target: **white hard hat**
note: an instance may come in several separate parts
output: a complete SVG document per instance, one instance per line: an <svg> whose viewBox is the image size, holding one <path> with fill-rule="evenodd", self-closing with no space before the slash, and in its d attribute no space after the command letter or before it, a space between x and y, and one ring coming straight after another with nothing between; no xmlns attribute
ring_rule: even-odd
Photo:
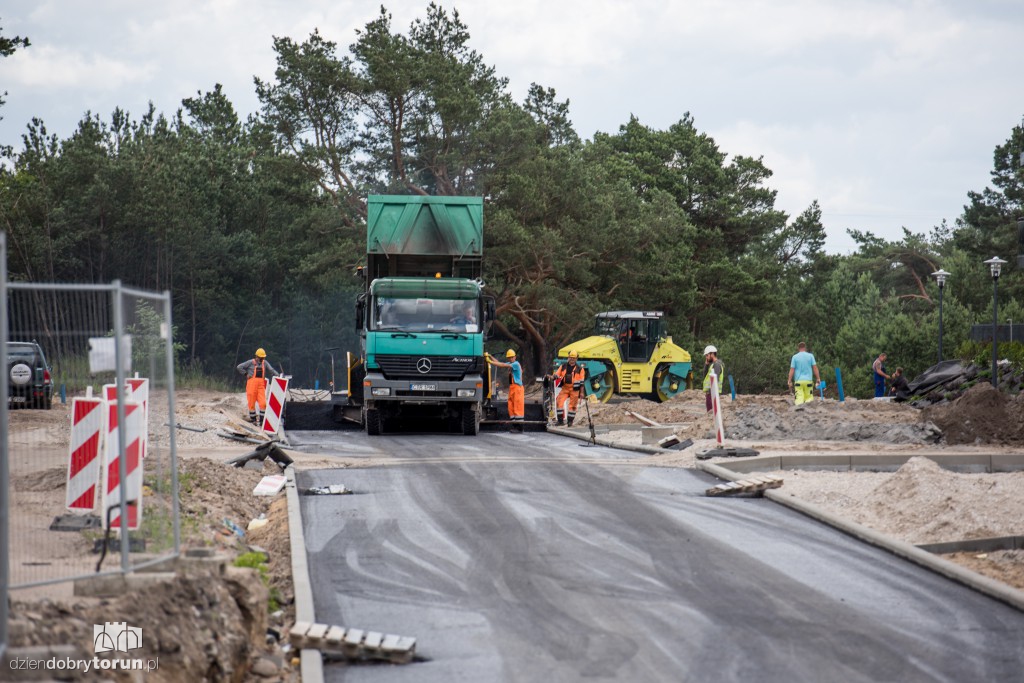
<svg viewBox="0 0 1024 683"><path fill-rule="evenodd" d="M703 355L707 355L713 353L717 353L717 349L716 347L712 345L707 345L704 350Z"/></svg>

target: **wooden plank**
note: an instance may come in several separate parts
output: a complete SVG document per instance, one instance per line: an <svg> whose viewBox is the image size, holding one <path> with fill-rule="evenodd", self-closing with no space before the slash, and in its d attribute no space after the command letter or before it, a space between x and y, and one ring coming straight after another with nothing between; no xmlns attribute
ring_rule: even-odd
<svg viewBox="0 0 1024 683"><path fill-rule="evenodd" d="M638 413L629 410L625 410L624 413L628 416L647 426L656 427L662 427L663 425Z"/></svg>
<svg viewBox="0 0 1024 683"><path fill-rule="evenodd" d="M416 638L410 637L400 637L399 641L396 648L403 651L409 651L414 652L416 645Z"/></svg>
<svg viewBox="0 0 1024 683"><path fill-rule="evenodd" d="M305 636L312 624L308 622L296 622L290 630L289 633L289 641L293 647L300 649L304 648L306 640Z"/></svg>
<svg viewBox="0 0 1024 683"><path fill-rule="evenodd" d="M345 629L340 626L306 622L296 622L288 632L289 641L296 649L317 649L326 654L342 655L350 659L358 659L369 658L385 660L399 664L404 664L413 661L415 654L416 638L376 632L365 632L359 629Z"/></svg>
<svg viewBox="0 0 1024 683"><path fill-rule="evenodd" d="M408 663L412 661L415 649L415 639L411 638L394 635L386 635L383 640L381 646L381 650L388 660L394 663Z"/></svg>
<svg viewBox="0 0 1024 683"><path fill-rule="evenodd" d="M711 496L762 491L769 488L778 488L782 486L783 482L783 478L772 475L761 475L750 478L719 484L706 490L706 495Z"/></svg>
<svg viewBox="0 0 1024 683"><path fill-rule="evenodd" d="M269 437L266 435L254 425L229 418L224 421L236 431L236 433L243 434L256 437L262 440L269 440Z"/></svg>
<svg viewBox="0 0 1024 683"><path fill-rule="evenodd" d="M323 647L330 651L337 652L344 652L344 643L345 629L339 626L331 625L324 638L324 643Z"/></svg>
<svg viewBox="0 0 1024 683"><path fill-rule="evenodd" d="M307 647L320 648L329 627L325 624L318 623L314 623L310 628L306 635L307 642L310 643Z"/></svg>
<svg viewBox="0 0 1024 683"><path fill-rule="evenodd" d="M345 634L342 645L344 653L350 657L355 658L361 654L361 646L364 635L363 631L359 629L348 629Z"/></svg>

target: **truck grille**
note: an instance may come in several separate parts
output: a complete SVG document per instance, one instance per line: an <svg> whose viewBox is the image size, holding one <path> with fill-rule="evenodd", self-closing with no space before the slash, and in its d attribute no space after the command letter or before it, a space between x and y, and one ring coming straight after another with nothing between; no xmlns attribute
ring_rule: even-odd
<svg viewBox="0 0 1024 683"><path fill-rule="evenodd" d="M402 379L461 380L470 372L480 372L479 359L467 357L424 356L410 355L377 355L375 359L386 379ZM429 369L425 372L421 372L425 365L424 360L429 361Z"/></svg>

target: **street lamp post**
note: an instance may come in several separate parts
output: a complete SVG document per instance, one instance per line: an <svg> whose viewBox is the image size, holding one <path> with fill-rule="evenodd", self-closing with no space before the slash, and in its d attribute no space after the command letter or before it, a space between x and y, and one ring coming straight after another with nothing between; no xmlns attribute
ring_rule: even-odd
<svg viewBox="0 0 1024 683"><path fill-rule="evenodd" d="M938 342L938 360L940 364L943 360L943 352L942 348L943 336L943 295L945 280L952 274L942 269L931 274L936 278L939 289L939 319Z"/></svg>
<svg viewBox="0 0 1024 683"><path fill-rule="evenodd" d="M993 281L993 328L992 351L992 385L995 389L998 384L998 367L997 369L998 345L997 333L998 325L998 281L1002 265L1007 262L997 256L983 262L989 266Z"/></svg>

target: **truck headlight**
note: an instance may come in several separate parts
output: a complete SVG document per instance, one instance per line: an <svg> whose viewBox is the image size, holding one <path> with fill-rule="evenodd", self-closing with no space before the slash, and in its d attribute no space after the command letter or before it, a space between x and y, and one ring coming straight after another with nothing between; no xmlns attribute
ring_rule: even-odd
<svg viewBox="0 0 1024 683"><path fill-rule="evenodd" d="M391 396L391 389L386 387L375 387L371 389L371 394L374 396Z"/></svg>
<svg viewBox="0 0 1024 683"><path fill-rule="evenodd" d="M476 396L476 389L457 389L457 397L461 397L470 398Z"/></svg>

